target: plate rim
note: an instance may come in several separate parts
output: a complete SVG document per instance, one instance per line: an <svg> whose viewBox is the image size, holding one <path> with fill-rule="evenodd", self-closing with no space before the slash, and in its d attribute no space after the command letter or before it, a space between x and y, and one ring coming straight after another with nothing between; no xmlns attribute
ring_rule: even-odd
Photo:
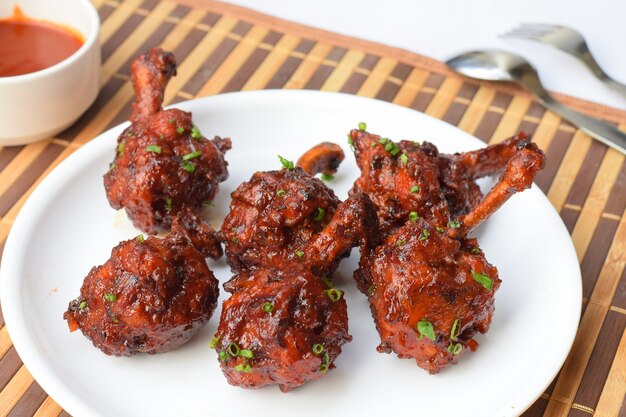
<svg viewBox="0 0 626 417"><path fill-rule="evenodd" d="M99 415L97 408L85 403L80 397L68 392L67 385L57 383L63 379L57 377L55 368L48 365L31 342L30 331L25 315L17 312L24 312L20 291L25 280L16 273L19 263L14 256L25 243L20 241L31 235L34 225L29 225L26 220L38 212L35 202L49 194L60 184L67 180L67 174L81 167L81 156L97 153L109 145L105 138L111 135L116 135L130 122L126 121L102 132L74 152L62 161L45 177L28 198L20 210L7 237L0 267L0 302L7 329L14 346L24 365L39 384L60 406L77 416L90 415ZM486 144L470 134L449 123L426 114L403 106L377 99L343 93L308 90L277 90L240 91L193 99L177 103L167 108L175 107L188 111L207 102L238 100L254 100L293 99L298 105L315 100L340 100L365 103L365 105L375 105L389 107L391 111L411 113L413 117L422 117L434 123L443 125L475 148L486 146ZM532 395L527 395L523 405L515 411L515 415L521 414L535 402L555 378L568 356L577 333L582 309L582 279L580 266L571 237L556 210L549 201L545 194L534 185L533 189L558 219L559 226L564 230L568 238L569 247L559 249L568 252L575 262L575 283L576 305L579 305L576 318L562 339L567 342L562 345L558 355L561 359L557 365L556 360L552 376L546 382L541 391Z"/></svg>

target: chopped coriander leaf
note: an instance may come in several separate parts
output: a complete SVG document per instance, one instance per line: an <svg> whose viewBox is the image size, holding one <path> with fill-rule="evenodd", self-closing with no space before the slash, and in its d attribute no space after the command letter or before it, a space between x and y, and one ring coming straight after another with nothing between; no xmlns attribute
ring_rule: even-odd
<svg viewBox="0 0 626 417"><path fill-rule="evenodd" d="M341 292L343 291L333 288L325 290L325 292L332 302L338 302L341 297L343 293Z"/></svg>
<svg viewBox="0 0 626 417"><path fill-rule="evenodd" d="M115 294L111 293L107 293L106 295L105 293L105 299L110 302L115 302L117 300L117 296Z"/></svg>
<svg viewBox="0 0 626 417"><path fill-rule="evenodd" d="M329 278L325 276L324 276L321 278L325 285L329 288L333 288L333 285Z"/></svg>
<svg viewBox="0 0 626 417"><path fill-rule="evenodd" d="M417 329L420 335L419 337L420 339L424 336L433 341L435 341L435 334L433 326L429 321L424 320L424 319L417 323Z"/></svg>
<svg viewBox="0 0 626 417"><path fill-rule="evenodd" d="M416 185L415 185L410 188L410 192L413 193L419 192L421 190L420 186Z"/></svg>
<svg viewBox="0 0 626 417"><path fill-rule="evenodd" d="M238 356L250 359L254 357L254 353L250 350L246 349L240 349L239 354Z"/></svg>
<svg viewBox="0 0 626 417"><path fill-rule="evenodd" d="M325 211L323 208L319 207L317 208L317 212L313 220L317 222L319 222L323 220L325 216Z"/></svg>
<svg viewBox="0 0 626 417"><path fill-rule="evenodd" d="M322 180L327 182L332 180L334 179L334 175L326 174L327 173L322 173L321 178Z"/></svg>
<svg viewBox="0 0 626 417"><path fill-rule="evenodd" d="M225 362L228 358L228 353L227 355L226 351L220 351L218 355L219 355L219 359L223 362Z"/></svg>
<svg viewBox="0 0 626 417"><path fill-rule="evenodd" d="M190 173L193 173L195 170L196 166L194 163L187 161L183 161L181 164L181 168L186 171Z"/></svg>
<svg viewBox="0 0 626 417"><path fill-rule="evenodd" d="M493 283L492 279L485 275L472 270L472 275L474 280L480 284L486 289L490 291L493 289Z"/></svg>
<svg viewBox="0 0 626 417"><path fill-rule="evenodd" d="M420 237L419 240L422 241L426 240L430 235L430 232L428 230L424 229L422 232Z"/></svg>
<svg viewBox="0 0 626 417"><path fill-rule="evenodd" d="M305 253L302 251L298 250L294 253L300 258L302 258L303 257Z"/></svg>
<svg viewBox="0 0 626 417"><path fill-rule="evenodd" d="M242 363L235 366L234 369L240 372L247 373L251 372L252 370L251 366L248 364L247 363L245 364Z"/></svg>
<svg viewBox="0 0 626 417"><path fill-rule="evenodd" d="M375 290L375 289L374 285L371 285L368 289L368 295L371 296L374 294Z"/></svg>
<svg viewBox="0 0 626 417"><path fill-rule="evenodd" d="M182 126L178 126L176 130L179 135L181 135L185 132L185 128Z"/></svg>
<svg viewBox="0 0 626 417"><path fill-rule="evenodd" d="M279 189L279 191L278 189L276 193L277 195L277 196L281 197L285 196L286 192L284 189Z"/></svg>
<svg viewBox="0 0 626 417"><path fill-rule="evenodd" d="M453 327L452 327L450 336L451 340L456 341L458 335L459 335L461 327L460 319L457 318L453 324Z"/></svg>
<svg viewBox="0 0 626 417"><path fill-rule="evenodd" d="M135 237L135 240L140 243L144 243L145 242L145 238L144 238L143 234L140 234Z"/></svg>
<svg viewBox="0 0 626 417"><path fill-rule="evenodd" d="M165 198L166 206L166 212L171 212L172 208L172 198L168 196L168 197Z"/></svg>
<svg viewBox="0 0 626 417"><path fill-rule="evenodd" d="M324 352L324 348L323 344L321 344L317 343L312 346L312 350L315 355L319 355Z"/></svg>
<svg viewBox="0 0 626 417"><path fill-rule="evenodd" d="M450 220L449 223L449 227L453 229L457 229L461 227L461 222L457 220Z"/></svg>
<svg viewBox="0 0 626 417"><path fill-rule="evenodd" d="M265 302L262 306L262 310L267 313L272 312L274 308L274 304L271 302Z"/></svg>
<svg viewBox="0 0 626 417"><path fill-rule="evenodd" d="M407 157L406 153L402 153L399 158L400 159L402 163L406 165L408 161L408 155Z"/></svg>
<svg viewBox="0 0 626 417"><path fill-rule="evenodd" d="M228 353L232 356L238 356L240 350L238 346L235 342L231 342L228 346L227 349Z"/></svg>
<svg viewBox="0 0 626 417"><path fill-rule="evenodd" d="M120 142L117 147L118 153L121 155L123 155L125 147L125 146L124 142Z"/></svg>
<svg viewBox="0 0 626 417"><path fill-rule="evenodd" d="M192 138L197 139L201 139L202 137L202 135L200 131L196 126L192 126L191 133Z"/></svg>
<svg viewBox="0 0 626 417"><path fill-rule="evenodd" d="M367 127L366 123L364 122L359 122L358 127L361 132L362 132L366 131Z"/></svg>
<svg viewBox="0 0 626 417"><path fill-rule="evenodd" d="M413 222L417 221L419 217L418 213L414 211L411 211L409 214L409 220Z"/></svg>
<svg viewBox="0 0 626 417"><path fill-rule="evenodd" d="M84 299L79 305L78 307L80 311L81 310L82 310L86 308L87 304L87 303Z"/></svg>
<svg viewBox="0 0 626 417"><path fill-rule="evenodd" d="M203 153L199 150L185 155L181 158L185 161L195 158L201 155Z"/></svg>
<svg viewBox="0 0 626 417"><path fill-rule="evenodd" d="M292 170L294 169L294 165L293 161L288 160L280 155L278 155L278 157L282 165L282 169Z"/></svg>
<svg viewBox="0 0 626 417"><path fill-rule="evenodd" d="M149 145L145 147L146 151L155 153L159 154L163 151L162 150L161 146L155 145Z"/></svg>
<svg viewBox="0 0 626 417"><path fill-rule="evenodd" d="M220 336L216 336L212 338L209 344L209 346L211 349L215 349L217 346L220 340Z"/></svg>

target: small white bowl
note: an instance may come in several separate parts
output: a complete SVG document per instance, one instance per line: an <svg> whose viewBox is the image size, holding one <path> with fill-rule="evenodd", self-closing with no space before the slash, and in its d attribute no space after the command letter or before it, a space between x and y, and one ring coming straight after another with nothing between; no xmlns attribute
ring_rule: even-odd
<svg viewBox="0 0 626 417"><path fill-rule="evenodd" d="M98 38L100 25L99 17L93 5L87 0L14 0L12 1L0 1L0 18L12 16L15 4L19 6L27 17L46 21L70 27L80 32L83 36L85 41L81 48L68 58L55 65L39 71L18 76L0 77L0 146L22 145L53 136L73 124L96 99L100 86L100 72L101 56Z"/></svg>

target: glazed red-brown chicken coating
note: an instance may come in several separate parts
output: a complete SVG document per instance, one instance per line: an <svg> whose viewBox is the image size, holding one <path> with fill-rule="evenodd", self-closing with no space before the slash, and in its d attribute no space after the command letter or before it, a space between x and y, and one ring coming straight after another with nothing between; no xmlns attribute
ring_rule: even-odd
<svg viewBox="0 0 626 417"><path fill-rule="evenodd" d="M402 358L414 358L419 366L431 373L436 373L453 362L464 352L476 349L477 343L471 338L478 332L485 333L489 328L494 308L494 294L501 284L496 268L489 264L475 239L465 238L466 234L501 206L510 196L531 186L533 178L544 165L545 157L535 145L524 141L519 144L518 151L507 164L497 184L467 215L460 217L460 227L445 229L425 219L410 221L390 234L374 251L364 256L360 272L361 286L369 285L368 292L373 317L381 338L378 350L387 353L394 351Z"/></svg>
<svg viewBox="0 0 626 417"><path fill-rule="evenodd" d="M434 145L427 142L419 143L403 140L397 143L374 134L355 129L349 133L354 147L356 161L361 171L361 175L355 182L351 192L365 192L378 208L378 216L383 233L388 233L406 223L411 211L441 227L447 226L450 218L454 219L461 215L465 214L481 200L483 196L475 180L482 177L492 175L502 170L507 162L515 153L519 144L527 139L523 132L496 145L470 152L450 155L440 153Z"/></svg>
<svg viewBox="0 0 626 417"><path fill-rule="evenodd" d="M230 384L248 388L255 388L270 384L278 384L281 390L285 392L310 380L318 379L334 366L334 361L341 351L341 346L350 340L345 300L340 290L333 289L329 275L322 275L332 271L338 260L359 243L365 244L370 233L375 233L376 220L374 207L365 195L359 193L341 204L325 229L310 238L306 245L301 247L300 256L283 257L281 263L274 258L261 265L253 267L233 277L224 287L233 294L224 304L215 343L222 369ZM245 355L233 353L238 349L245 349Z"/></svg>
<svg viewBox="0 0 626 417"><path fill-rule="evenodd" d="M297 253L303 251L314 235L319 233L326 227L340 203L333 191L317 178L313 177L297 166L297 168L255 173L249 181L241 184L232 194L230 210L223 223L221 233L225 246L227 260L233 271L238 272L256 266L281 266L298 258Z"/></svg>
<svg viewBox="0 0 626 417"><path fill-rule="evenodd" d="M177 69L173 55L158 48L154 48L134 59L132 66L132 79L137 99L131 117L132 124L120 135L115 157L110 169L104 176L104 183L110 205L116 209L125 208L130 219L136 227L144 232L153 234L162 231L168 230L174 217L185 207L200 208L202 204L213 199L218 189L218 184L228 178L227 165L223 154L232 147L230 140L217 137L208 141L193 124L191 114L177 109L162 110L164 88Z"/></svg>
<svg viewBox="0 0 626 417"><path fill-rule="evenodd" d="M165 239L140 237L122 242L112 250L111 257L102 265L93 268L84 280L79 297L71 302L64 316L71 331L78 329L98 348L108 355L127 356L142 352L152 354L169 351L187 342L208 321L216 306L219 293L218 282L207 266L203 253L216 257L221 255L221 250L208 225L202 223L191 213L187 213L184 220L176 219L172 227L172 233Z"/></svg>

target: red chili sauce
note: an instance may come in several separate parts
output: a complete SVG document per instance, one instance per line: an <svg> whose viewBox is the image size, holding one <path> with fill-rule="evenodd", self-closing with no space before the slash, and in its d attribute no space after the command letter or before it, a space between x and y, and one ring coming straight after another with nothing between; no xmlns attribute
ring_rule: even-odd
<svg viewBox="0 0 626 417"><path fill-rule="evenodd" d="M8 18L0 19L0 77L15 76L35 72L52 66L68 58L80 48L84 42L83 37L74 30L48 22L31 19L25 16L20 8L16 5L13 15Z"/></svg>

